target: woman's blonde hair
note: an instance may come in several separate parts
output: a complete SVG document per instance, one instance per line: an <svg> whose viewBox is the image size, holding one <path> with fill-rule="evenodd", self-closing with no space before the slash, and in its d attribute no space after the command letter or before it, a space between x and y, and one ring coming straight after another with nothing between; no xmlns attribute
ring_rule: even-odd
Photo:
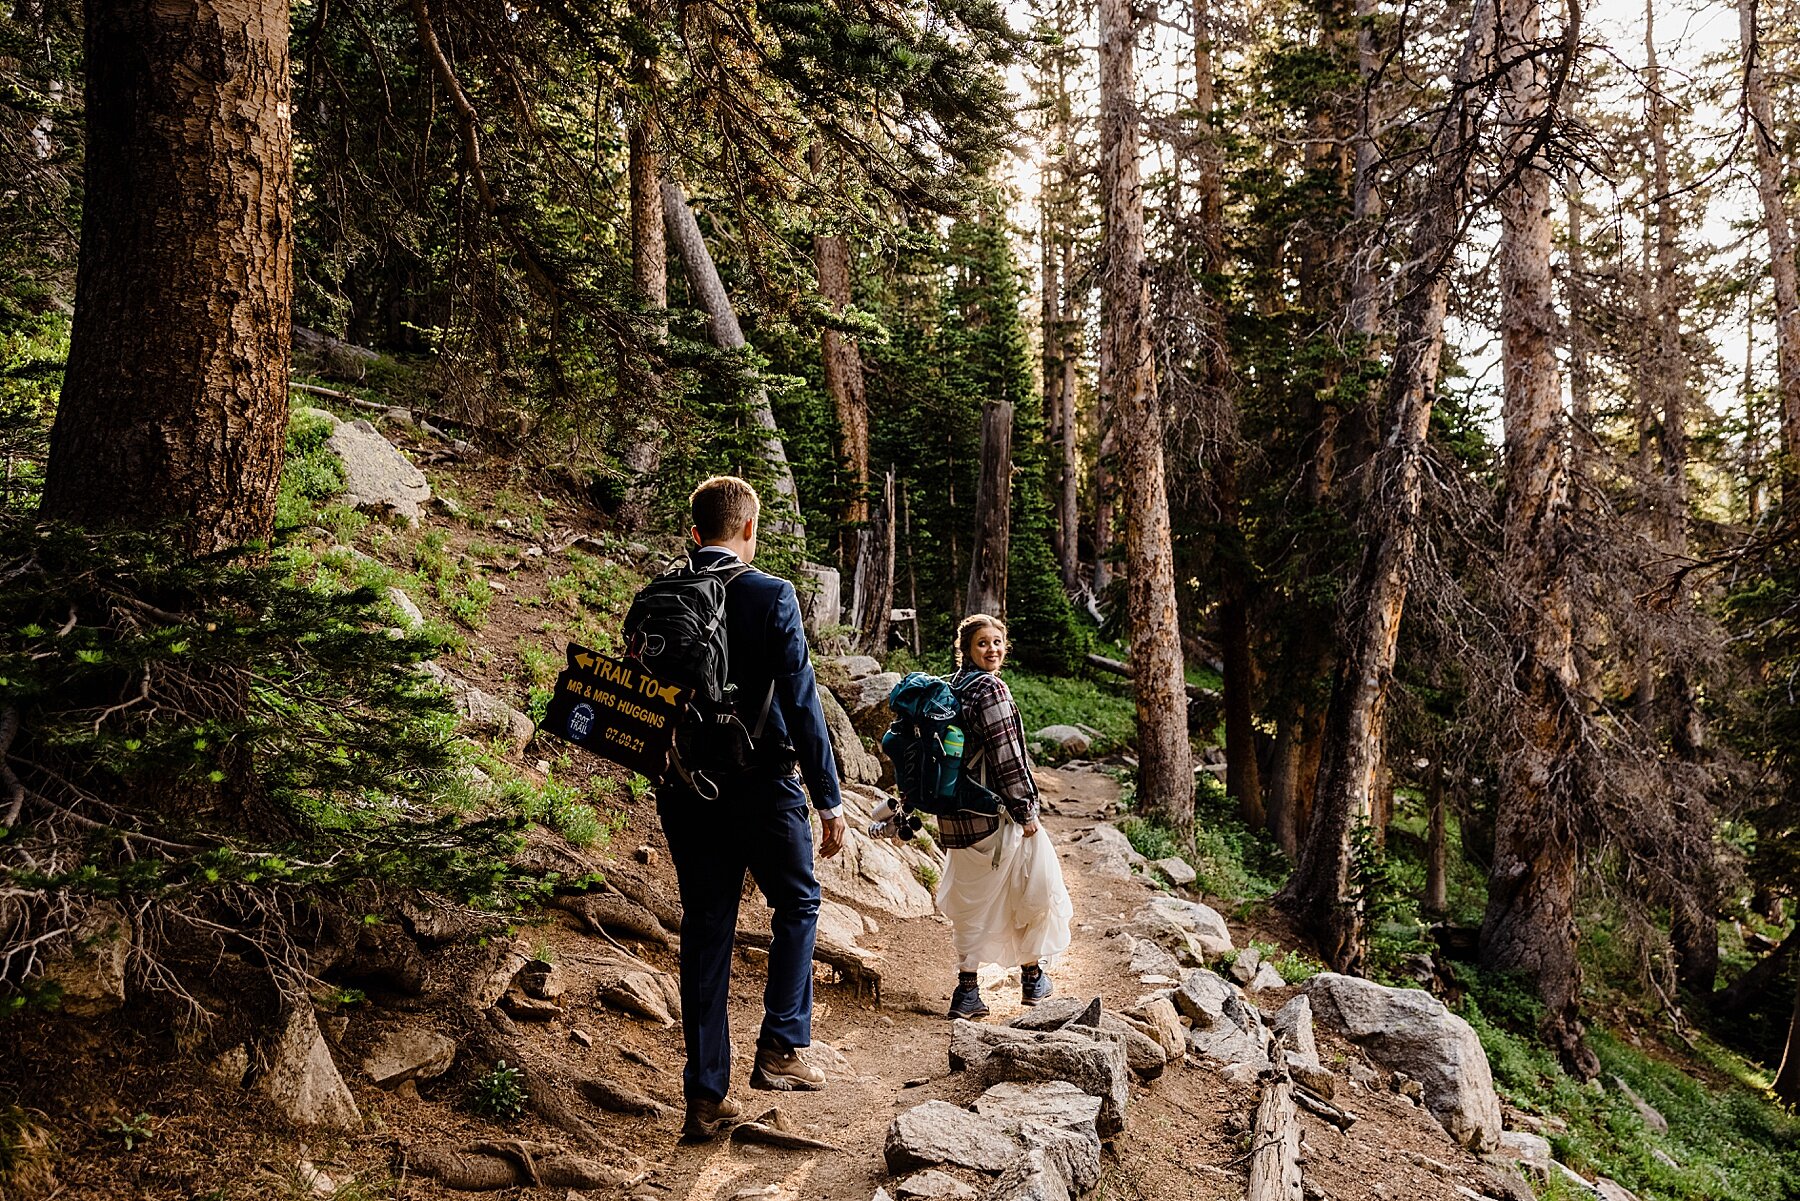
<svg viewBox="0 0 1800 1201"><path fill-rule="evenodd" d="M956 665L959 669L964 666L969 656L974 639L982 629L991 627L998 630L1003 637L1007 636L1007 625L1000 619L986 613L976 613L966 617L958 624L956 642Z"/></svg>

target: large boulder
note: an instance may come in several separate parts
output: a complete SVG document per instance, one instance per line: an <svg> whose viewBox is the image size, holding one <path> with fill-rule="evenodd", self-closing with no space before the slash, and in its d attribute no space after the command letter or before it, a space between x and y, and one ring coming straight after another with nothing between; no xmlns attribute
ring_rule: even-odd
<svg viewBox="0 0 1800 1201"><path fill-rule="evenodd" d="M103 900L90 904L70 932L46 958L43 979L60 989L60 1009L71 1016L93 1017L117 1009L126 999L126 965L133 937L133 925L119 905Z"/></svg>
<svg viewBox="0 0 1800 1201"><path fill-rule="evenodd" d="M1426 1106L1454 1139L1477 1153L1492 1150L1499 1142L1503 1119L1487 1059L1474 1030L1430 994L1418 989L1397 989L1334 973L1323 973L1304 985L1316 1018L1365 1048L1387 1065L1421 1082Z"/></svg>
<svg viewBox="0 0 1800 1201"><path fill-rule="evenodd" d="M1208 958L1234 951L1232 938L1224 918L1215 910L1204 904L1170 896L1156 896L1134 915L1134 920L1146 937L1157 937L1151 930L1159 918L1191 934Z"/></svg>
<svg viewBox="0 0 1800 1201"><path fill-rule="evenodd" d="M1177 1059L1182 1055L1186 1042L1186 1031L1179 1019L1179 1013L1168 996L1156 996L1145 1000L1122 1014L1123 1018L1134 1023L1161 1046L1166 1056L1171 1059Z"/></svg>
<svg viewBox="0 0 1800 1201"><path fill-rule="evenodd" d="M267 1052L268 1067L258 1082L259 1089L293 1125L349 1132L361 1128L361 1114L334 1061L311 1006L303 1003L286 1010L279 1032Z"/></svg>
<svg viewBox="0 0 1800 1201"><path fill-rule="evenodd" d="M986 1090L974 1105L975 1113L1004 1122L1034 1122L1045 1126L1068 1129L1097 1138L1097 1120L1102 1102L1066 1081L1052 1081L1038 1084L999 1083Z"/></svg>
<svg viewBox="0 0 1800 1201"><path fill-rule="evenodd" d="M882 763L880 757L867 749L849 715L829 689L818 685L817 690L841 780L854 783L877 784L882 778Z"/></svg>
<svg viewBox="0 0 1800 1201"><path fill-rule="evenodd" d="M1090 737L1080 729L1071 725L1053 724L1040 729L1031 736L1032 743L1047 745L1064 757L1078 757L1087 754L1092 744Z"/></svg>
<svg viewBox="0 0 1800 1201"><path fill-rule="evenodd" d="M368 1076L381 1088L392 1088L407 1080L431 1079L441 1075L452 1066L458 1047L454 1040L429 1028L406 1026L386 1031L363 1058L362 1065Z"/></svg>
<svg viewBox="0 0 1800 1201"><path fill-rule="evenodd" d="M857 731L871 738L879 738L891 722L891 714L887 702L892 690L903 678L897 672L880 672L873 675L849 682L836 690Z"/></svg>
<svg viewBox="0 0 1800 1201"><path fill-rule="evenodd" d="M942 1100L932 1100L902 1112L891 1122L884 1144L884 1157L889 1171L897 1174L915 1169L945 1165L998 1174L1021 1154L1021 1147L1001 1121L976 1115Z"/></svg>
<svg viewBox="0 0 1800 1201"><path fill-rule="evenodd" d="M351 422L337 422L325 445L342 461L346 481L344 495L346 502L357 508L397 514L416 527L422 515L421 506L431 499L431 489L423 473L407 459L368 421L359 419Z"/></svg>
<svg viewBox="0 0 1800 1201"><path fill-rule="evenodd" d="M1115 826L1108 823L1100 823L1080 839L1078 845L1093 858L1089 869L1098 875L1122 879L1131 879L1133 868L1144 866L1148 861L1132 847L1126 835Z"/></svg>
<svg viewBox="0 0 1800 1201"><path fill-rule="evenodd" d="M870 838L851 824L842 853L818 862L817 873L822 890L833 898L862 909L874 909L901 917L924 917L935 911L932 894L919 879L903 855L887 842Z"/></svg>
<svg viewBox="0 0 1800 1201"><path fill-rule="evenodd" d="M459 729L465 732L504 737L515 753L522 751L534 736L535 727L530 717L507 702L484 691L457 676L433 660L420 665L420 671L434 679L449 694L453 707L459 715Z"/></svg>
<svg viewBox="0 0 1800 1201"><path fill-rule="evenodd" d="M1100 1183L1101 1147L1096 1127L1101 1103L1068 1083L1060 1081L1029 1085L1003 1083L991 1087L976 1101L973 1113L942 1101L929 1101L899 1114L890 1125L883 1148L888 1170L897 1173L941 1165L998 1175L998 1179L982 1195L990 1201L1044 1201L1085 1196ZM932 1173L920 1173L902 1186L902 1196L960 1196L948 1178L927 1180Z"/></svg>
<svg viewBox="0 0 1800 1201"><path fill-rule="evenodd" d="M1198 1016L1189 1037L1189 1045L1196 1054L1224 1065L1243 1065L1257 1073L1270 1070L1270 1037L1259 1010L1244 999L1237 989L1220 981L1228 992L1218 1000L1216 1017L1210 1007L1201 1012L1213 1019L1210 1025L1203 1025ZM1177 996L1185 995L1189 991L1186 982ZM1189 974L1190 981L1202 974L1195 972Z"/></svg>

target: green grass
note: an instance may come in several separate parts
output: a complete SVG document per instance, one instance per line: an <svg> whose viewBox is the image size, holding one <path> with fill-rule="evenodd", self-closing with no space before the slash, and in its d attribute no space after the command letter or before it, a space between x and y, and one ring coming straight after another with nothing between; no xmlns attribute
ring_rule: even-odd
<svg viewBox="0 0 1800 1201"><path fill-rule="evenodd" d="M344 489L345 477L341 461L325 444L334 427L328 418L296 410L290 416L286 438L285 457L276 503L275 529L279 532L291 531L319 523L330 499ZM340 511L334 514L334 525L345 525L344 512L354 512L342 506L329 506Z"/></svg>
<svg viewBox="0 0 1800 1201"><path fill-rule="evenodd" d="M1135 707L1128 688L1082 678L1042 676L1027 671L1008 669L1004 676L1019 707L1027 736L1049 725L1083 725L1099 732L1088 753L1089 757L1113 753L1129 745L1135 736Z"/></svg>
<svg viewBox="0 0 1800 1201"><path fill-rule="evenodd" d="M1558 1158L1585 1177L1608 1176L1647 1201L1767 1201L1800 1195L1800 1122L1767 1098L1763 1082L1741 1058L1705 1039L1698 1044L1707 1067L1725 1083L1704 1083L1667 1060L1600 1030L1588 1040L1601 1061L1603 1088L1579 1083L1563 1071L1552 1051L1533 1036L1541 1012L1535 1000L1518 984L1469 973L1463 978L1470 987L1460 1009L1484 1044L1500 1095L1520 1110L1561 1118L1569 1128L1550 1137ZM1615 1074L1668 1119L1668 1135L1649 1130L1631 1103L1611 1083ZM1691 1060L1692 1051L1673 1043L1667 1053ZM1679 1166L1670 1167L1652 1154L1659 1149Z"/></svg>
<svg viewBox="0 0 1800 1201"><path fill-rule="evenodd" d="M1222 784L1206 773L1197 780L1195 824L1192 841L1184 842L1173 830L1131 815L1116 823L1139 853L1152 860L1176 855L1186 860L1198 873L1193 888L1204 896L1227 901L1235 907L1265 900L1279 889L1288 871L1288 862L1266 830L1251 830L1239 818L1235 804L1225 795ZM1128 807L1134 791L1128 780L1122 794Z"/></svg>

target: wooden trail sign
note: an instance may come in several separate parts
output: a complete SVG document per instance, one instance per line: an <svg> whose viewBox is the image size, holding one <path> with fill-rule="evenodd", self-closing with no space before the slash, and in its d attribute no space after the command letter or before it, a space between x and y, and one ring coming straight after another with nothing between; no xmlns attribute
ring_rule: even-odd
<svg viewBox="0 0 1800 1201"><path fill-rule="evenodd" d="M676 728L691 696L690 691L652 677L633 662L605 656L571 642L566 669L559 675L541 729L658 782L667 771Z"/></svg>

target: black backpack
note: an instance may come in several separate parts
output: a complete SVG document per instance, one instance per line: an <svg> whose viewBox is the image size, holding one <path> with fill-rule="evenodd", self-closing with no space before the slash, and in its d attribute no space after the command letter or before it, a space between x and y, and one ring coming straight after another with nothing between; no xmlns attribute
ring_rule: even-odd
<svg viewBox="0 0 1800 1201"><path fill-rule="evenodd" d="M725 602L727 585L751 568L735 560L700 568L684 557L649 582L634 598L624 621L625 653L653 677L692 690L692 699L678 722L670 770L707 800L717 798L722 779L768 765L771 757L757 747L773 701L773 682L749 725L745 723L735 685L730 684Z"/></svg>

